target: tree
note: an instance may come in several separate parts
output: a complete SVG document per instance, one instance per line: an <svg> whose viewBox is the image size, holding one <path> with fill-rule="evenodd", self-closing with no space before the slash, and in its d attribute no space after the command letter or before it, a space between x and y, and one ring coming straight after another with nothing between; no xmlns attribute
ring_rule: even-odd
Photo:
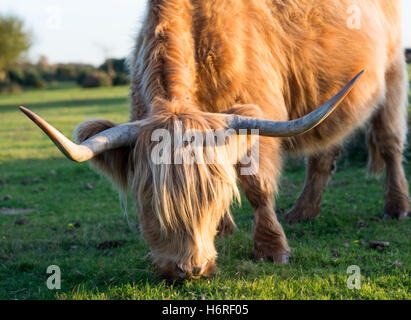
<svg viewBox="0 0 411 320"><path fill-rule="evenodd" d="M6 71L15 65L29 49L31 45L31 36L30 32L26 31L24 26L24 22L17 17L11 16L0 16L0 81L5 80L7 72Z"/></svg>
<svg viewBox="0 0 411 320"><path fill-rule="evenodd" d="M108 73L110 76L114 76L116 74L121 73L128 74L128 72L126 66L126 60L125 58L121 59L109 58L110 59L106 59L104 63L98 68Z"/></svg>

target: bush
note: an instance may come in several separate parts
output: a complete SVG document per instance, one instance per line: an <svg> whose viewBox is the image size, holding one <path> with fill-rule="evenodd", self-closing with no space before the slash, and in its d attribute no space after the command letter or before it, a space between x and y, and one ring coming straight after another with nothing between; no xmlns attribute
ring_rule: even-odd
<svg viewBox="0 0 411 320"><path fill-rule="evenodd" d="M56 81L56 76L54 72L52 70L48 69L39 68L38 71L42 79L48 83L52 83L52 82Z"/></svg>
<svg viewBox="0 0 411 320"><path fill-rule="evenodd" d="M5 93L19 93L23 91L22 87L18 84L4 81L1 81L0 84L0 94Z"/></svg>
<svg viewBox="0 0 411 320"><path fill-rule="evenodd" d="M8 87L9 83L4 81L0 81L0 93L4 93L8 92Z"/></svg>
<svg viewBox="0 0 411 320"><path fill-rule="evenodd" d="M11 82L21 85L23 85L25 80L24 70L17 68L15 69L11 69L8 73L10 81Z"/></svg>
<svg viewBox="0 0 411 320"><path fill-rule="evenodd" d="M59 81L74 81L76 80L78 76L78 72L74 66L68 65L61 65L57 67L56 74L56 79Z"/></svg>
<svg viewBox="0 0 411 320"><path fill-rule="evenodd" d="M130 83L130 80L128 74L122 73L117 73L113 80L113 85L116 86L122 85L126 85Z"/></svg>
<svg viewBox="0 0 411 320"><path fill-rule="evenodd" d="M91 75L85 76L85 77L81 84L82 88L106 87L110 87L112 85L112 81L109 75L104 72L100 71L96 71L89 74Z"/></svg>
<svg viewBox="0 0 411 320"><path fill-rule="evenodd" d="M84 81L93 74L93 71L86 70L82 70L84 71L80 72L76 80L76 83L81 86L83 86Z"/></svg>
<svg viewBox="0 0 411 320"><path fill-rule="evenodd" d="M128 72L125 58L121 59L107 59L99 68L99 70L104 71L107 73L113 72L117 74L127 74Z"/></svg>
<svg viewBox="0 0 411 320"><path fill-rule="evenodd" d="M19 84L15 83L11 83L8 88L8 92L13 94L15 93L19 93L23 92L23 89Z"/></svg>
<svg viewBox="0 0 411 320"><path fill-rule="evenodd" d="M32 87L37 88L43 88L46 86L46 82L42 78L39 72L35 69L29 69L24 71L24 78L23 85Z"/></svg>

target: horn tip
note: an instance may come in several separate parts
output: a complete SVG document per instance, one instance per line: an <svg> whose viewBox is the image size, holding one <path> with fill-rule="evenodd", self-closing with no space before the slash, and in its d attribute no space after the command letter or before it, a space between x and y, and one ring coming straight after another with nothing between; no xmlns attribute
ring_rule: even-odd
<svg viewBox="0 0 411 320"><path fill-rule="evenodd" d="M358 78L364 74L367 70L366 69L362 69L357 75L356 78Z"/></svg>
<svg viewBox="0 0 411 320"><path fill-rule="evenodd" d="M348 83L348 87L352 88L351 87L355 84L354 83L368 70L364 69L362 70Z"/></svg>
<svg viewBox="0 0 411 320"><path fill-rule="evenodd" d="M23 112L27 117L33 121L37 122L35 120L38 116L30 110L22 106L19 107L19 108L21 112Z"/></svg>
<svg viewBox="0 0 411 320"><path fill-rule="evenodd" d="M31 112L31 111L23 106L19 106L20 111L26 114L26 115Z"/></svg>

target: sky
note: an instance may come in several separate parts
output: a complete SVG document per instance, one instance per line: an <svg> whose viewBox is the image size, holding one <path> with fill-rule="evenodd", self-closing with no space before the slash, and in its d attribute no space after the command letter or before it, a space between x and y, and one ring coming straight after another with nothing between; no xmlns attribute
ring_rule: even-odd
<svg viewBox="0 0 411 320"><path fill-rule="evenodd" d="M32 31L34 38L34 44L28 57L33 61L37 61L41 55L46 55L51 63L80 62L100 65L106 58L111 57L121 58L129 55L134 44L134 40L141 25L147 0L18 0L0 0L0 14L8 14L20 16L26 23L27 28ZM411 48L411 0L403 0L403 20L404 46Z"/></svg>

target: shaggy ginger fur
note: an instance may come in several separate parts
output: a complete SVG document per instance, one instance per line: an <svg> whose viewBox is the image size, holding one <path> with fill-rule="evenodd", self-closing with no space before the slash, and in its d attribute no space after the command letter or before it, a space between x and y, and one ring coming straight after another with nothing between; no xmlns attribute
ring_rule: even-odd
<svg viewBox="0 0 411 320"><path fill-rule="evenodd" d="M286 263L289 250L284 232L273 211L274 198L281 169L283 151L308 153L307 179L303 192L287 217L291 221L310 220L319 213L322 191L333 169L333 162L343 140L362 124L369 123L370 169L379 173L386 166L387 170L385 212L388 217L403 217L409 209L407 185L401 163L406 130L405 114L406 74L401 42L400 20L401 8L399 0L223 0L150 0L147 11L130 64L132 72L130 121L141 120L142 131L130 148L106 152L92 161L122 187L130 186L142 223L142 231L152 250L153 260L160 272L172 278L207 274L214 269L216 254L213 242L221 219L231 225L227 214L232 198L237 194L234 167L229 161L221 165L154 165L149 156L153 146L149 136L154 128L173 129L176 120L182 120L184 130L196 129L201 130L217 129L222 126L217 117L206 113L236 112L255 115L259 112L263 118L284 121L304 116L329 99L362 69L368 70L339 108L319 126L303 135L287 139L261 137L259 148L259 172L251 176L238 176L240 185L255 211L255 256ZM79 128L79 140L115 124L99 121L85 124ZM360 10L360 29L348 28L349 9L353 4ZM229 144L220 151L229 159ZM258 105L260 110L256 113L248 104Z"/></svg>
<svg viewBox="0 0 411 320"><path fill-rule="evenodd" d="M230 161L229 146L223 146L203 149L204 158L206 151L213 152L219 157L219 162L215 164L184 163L180 164L153 164L151 154L156 142L151 142L151 135L155 129L165 129L172 133L178 120L181 124L181 131L196 130L203 132L209 130L223 128L223 123L211 117L203 117L201 113L190 110L181 110L177 113L167 111L173 107L164 102L165 110L150 117L144 125L134 148L134 158L139 160L135 162L134 173L131 179L131 188L139 214L143 235L150 244L154 263L161 270L167 270L167 275L173 276L173 269L169 270L167 264L177 265L200 266L207 261L213 263L216 256L216 252L213 241L217 231L217 226L224 215L233 224L229 210L233 197L240 199L236 181L236 173L234 167L225 165ZM184 146L172 150L171 157L184 152Z"/></svg>

